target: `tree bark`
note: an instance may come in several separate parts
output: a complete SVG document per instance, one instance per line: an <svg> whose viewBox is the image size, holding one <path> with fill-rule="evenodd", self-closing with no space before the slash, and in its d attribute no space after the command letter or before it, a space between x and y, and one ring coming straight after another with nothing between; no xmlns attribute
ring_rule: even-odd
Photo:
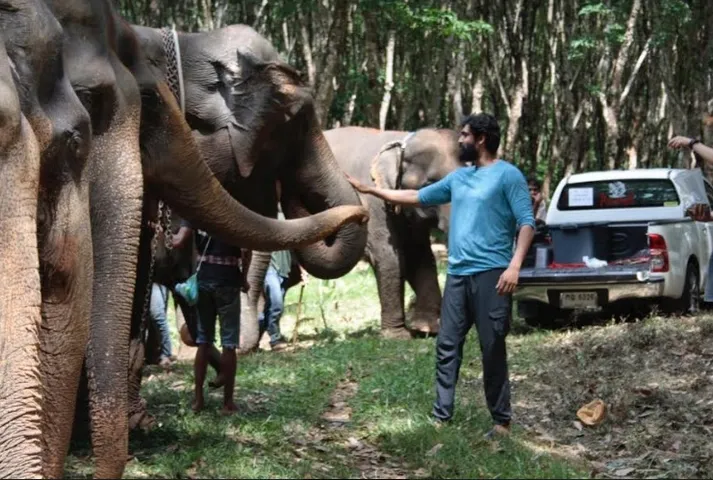
<svg viewBox="0 0 713 480"><path fill-rule="evenodd" d="M388 35L388 39L386 53L386 60L385 81L384 92L381 104L379 118L379 127L382 131L386 129L386 123L391 101L391 93L394 86L393 76L394 72L394 63L395 37L395 31L391 30Z"/></svg>

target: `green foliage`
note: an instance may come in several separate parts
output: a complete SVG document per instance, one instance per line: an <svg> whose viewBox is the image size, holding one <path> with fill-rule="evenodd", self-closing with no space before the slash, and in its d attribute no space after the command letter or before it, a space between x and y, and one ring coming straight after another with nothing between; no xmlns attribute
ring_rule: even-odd
<svg viewBox="0 0 713 480"><path fill-rule="evenodd" d="M604 29L604 36L607 41L612 44L619 44L623 42L625 38L626 29L625 25L617 23L609 23Z"/></svg>
<svg viewBox="0 0 713 480"><path fill-rule="evenodd" d="M693 21L693 13L690 5L682 0L660 0L655 4L658 8L653 9L655 21L655 27L653 30L652 40L655 47L665 47L674 43L686 29L691 28Z"/></svg>
<svg viewBox="0 0 713 480"><path fill-rule="evenodd" d="M480 20L466 21L460 19L456 13L450 10L443 10L431 8L425 8L419 11L412 11L410 16L411 20L411 27L417 29L430 30L445 38L452 36L465 40L471 39L473 35L486 34L491 34L494 30L492 26L488 23Z"/></svg>
<svg viewBox="0 0 713 480"><path fill-rule="evenodd" d="M599 15L606 16L612 14L612 9L608 7L608 6L601 2L591 3L586 5L579 10L578 14L583 17L595 15Z"/></svg>

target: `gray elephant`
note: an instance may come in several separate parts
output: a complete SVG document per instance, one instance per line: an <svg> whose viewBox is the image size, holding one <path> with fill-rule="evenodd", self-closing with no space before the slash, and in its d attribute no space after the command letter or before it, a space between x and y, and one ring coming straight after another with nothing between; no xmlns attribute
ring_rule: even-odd
<svg viewBox="0 0 713 480"><path fill-rule="evenodd" d="M185 116L207 165L230 194L252 210L275 219L277 215L275 183L278 179L282 186L281 205L287 219L298 218L340 205L361 205L359 196L345 179L319 126L311 92L294 69L282 61L274 47L253 29L244 25L233 25L218 30L202 33L177 33L177 48L180 55L185 97ZM296 256L307 272L319 278L337 278L349 272L363 255L367 237L367 227L352 223L324 240L295 250ZM241 331L241 353L253 351L258 345L257 308L270 256L266 249L255 249L248 274L251 288L242 300ZM162 30L135 26L142 48L147 53L157 77L166 78L177 70L171 51L166 49Z"/></svg>
<svg viewBox="0 0 713 480"><path fill-rule="evenodd" d="M5 0L0 11L0 35L4 39L21 110L35 134L41 157L37 206L37 245L41 286L41 325L36 342L27 346L28 367L11 380L32 398L0 422L0 444L11 446L18 456L0 454L0 475L9 472L20 477L61 477L68 447L82 364L86 364L96 477L121 477L128 453L128 374L132 308L143 295L135 286L146 257L151 260L159 197L195 225L228 242L256 249L302 248L336 232L343 224L365 219L363 208L342 206L303 219L279 222L258 215L236 201L223 189L202 160L193 136L167 83L154 76L131 27L118 16L109 0ZM14 351L34 329L29 329L2 347ZM12 139L12 122L2 123L2 132ZM1 107L14 116L12 97ZM39 343L39 373L32 364ZM32 287L32 268L28 269L28 288ZM3 168L3 181L13 180ZM3 316L3 334L8 326Z"/></svg>
<svg viewBox="0 0 713 480"><path fill-rule="evenodd" d="M431 249L430 232L436 227L447 233L450 207L406 208L398 209L373 196L366 196L362 200L369 209L368 237L365 254L375 273L381 307L381 326L383 334L388 337L408 338L417 333L434 334L438 332L438 320L440 313L441 293L437 278L436 262ZM325 131L325 136L341 168L346 172L363 183L391 189L417 189L439 180L459 166L459 151L456 131L444 129L421 129L414 132L384 131L360 127L345 127ZM410 327L406 326L407 317L404 310L404 288L406 280L417 295L408 315Z"/></svg>

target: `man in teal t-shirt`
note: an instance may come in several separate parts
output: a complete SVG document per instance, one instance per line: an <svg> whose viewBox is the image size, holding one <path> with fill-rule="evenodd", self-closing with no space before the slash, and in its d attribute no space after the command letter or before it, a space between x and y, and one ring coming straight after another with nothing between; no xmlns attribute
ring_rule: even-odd
<svg viewBox="0 0 713 480"><path fill-rule="evenodd" d="M451 203L450 226L448 238L448 272L443 298L436 354L437 358L436 399L431 413L437 422L448 422L453 415L455 392L466 334L474 324L478 333L482 357L485 396L494 424L487 437L509 433L511 414L510 390L505 339L510 327L512 293L517 286L520 268L532 241L535 225L531 200L525 178L518 168L496 156L500 141L500 129L494 116L483 113L467 117L462 125L459 140L461 162L466 164L438 182L418 190L390 190L363 185L353 178L347 177L356 189L395 204L406 205L437 205ZM518 234L516 250L513 255L513 238Z"/></svg>

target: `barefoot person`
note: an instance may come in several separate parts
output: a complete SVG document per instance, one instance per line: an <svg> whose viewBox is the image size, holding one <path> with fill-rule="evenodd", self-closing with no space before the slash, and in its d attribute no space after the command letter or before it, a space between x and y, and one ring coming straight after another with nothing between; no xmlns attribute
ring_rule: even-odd
<svg viewBox="0 0 713 480"><path fill-rule="evenodd" d="M240 291L244 281L240 268L241 260L241 249L225 243L215 238L209 237L205 232L198 230L196 234L196 249L203 254L201 267L198 273L198 319L196 343L198 347L194 363L195 385L195 396L192 409L198 413L204 406L204 386L211 348L215 341L216 317L220 318L220 332L222 352L220 359L220 378L216 379L216 385L222 384L224 389L222 414L230 414L236 411L233 396L237 363L236 349L239 341ZM181 237L173 242L180 245L182 238L189 238L194 232L189 223L184 221L179 232Z"/></svg>
<svg viewBox="0 0 713 480"><path fill-rule="evenodd" d="M497 158L501 130L493 116L483 113L469 116L463 123L459 140L462 163L473 165L459 168L438 182L418 190L392 190L366 186L349 176L350 181L357 190L399 205L435 205L451 203L448 270L441 311L441 326L437 339L436 398L431 414L438 423L449 421L453 415L455 392L466 334L474 324L478 334L481 347L485 395L494 426L486 436L508 433L511 419L510 391L505 340L510 327L511 295L517 286L520 268L534 235L533 209L525 177L515 166ZM512 242L518 227L520 231L514 255Z"/></svg>

